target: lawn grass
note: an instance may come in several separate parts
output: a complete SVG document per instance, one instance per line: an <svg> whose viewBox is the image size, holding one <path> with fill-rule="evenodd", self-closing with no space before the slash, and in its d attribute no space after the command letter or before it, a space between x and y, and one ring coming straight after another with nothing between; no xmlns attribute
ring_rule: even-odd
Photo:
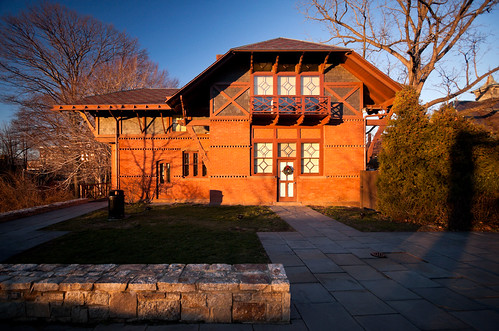
<svg viewBox="0 0 499 331"><path fill-rule="evenodd" d="M135 205L127 206L126 214L130 216L122 220L107 220L107 211L99 211L45 228L47 230L70 231L67 235L38 246L9 259L6 263L115 263L119 264L140 263L148 264L163 263L266 263L270 262L255 232L276 231L294 231L291 227L266 207L258 206L212 206L182 204L147 207Z"/></svg>
<svg viewBox="0 0 499 331"><path fill-rule="evenodd" d="M406 222L396 222L384 217L379 213L373 210L354 207L349 207L331 206L327 207L317 206L312 206L313 209L340 222L352 227L360 231L367 232L411 232L418 231L422 225Z"/></svg>

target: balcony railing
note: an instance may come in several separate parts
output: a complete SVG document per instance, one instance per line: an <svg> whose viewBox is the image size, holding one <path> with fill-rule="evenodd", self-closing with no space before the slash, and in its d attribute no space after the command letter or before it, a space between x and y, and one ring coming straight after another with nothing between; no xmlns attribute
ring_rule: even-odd
<svg viewBox="0 0 499 331"><path fill-rule="evenodd" d="M331 100L329 96L312 96L266 95L264 96L252 96L250 100L251 112L253 114L265 114L310 115L327 115L335 113L337 110L337 105L332 105Z"/></svg>

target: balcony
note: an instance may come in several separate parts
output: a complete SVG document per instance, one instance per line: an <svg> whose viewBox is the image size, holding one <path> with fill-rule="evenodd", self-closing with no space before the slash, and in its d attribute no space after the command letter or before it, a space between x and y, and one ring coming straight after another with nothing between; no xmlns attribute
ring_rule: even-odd
<svg viewBox="0 0 499 331"><path fill-rule="evenodd" d="M296 124L301 124L305 119L312 120L320 120L323 124L333 118L337 119L341 119L342 115L342 104L337 102L331 102L331 96L301 96L279 95L266 95L262 96L256 95L250 97L250 109L252 118L256 119L269 118L273 119L275 125L277 121L288 120L296 120Z"/></svg>

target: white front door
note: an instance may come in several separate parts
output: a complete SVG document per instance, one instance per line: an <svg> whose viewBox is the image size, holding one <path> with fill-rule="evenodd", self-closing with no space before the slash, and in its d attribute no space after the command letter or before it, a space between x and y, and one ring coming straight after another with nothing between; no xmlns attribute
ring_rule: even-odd
<svg viewBox="0 0 499 331"><path fill-rule="evenodd" d="M294 161L279 161L279 178L278 189L279 201L296 201L296 195L295 170Z"/></svg>

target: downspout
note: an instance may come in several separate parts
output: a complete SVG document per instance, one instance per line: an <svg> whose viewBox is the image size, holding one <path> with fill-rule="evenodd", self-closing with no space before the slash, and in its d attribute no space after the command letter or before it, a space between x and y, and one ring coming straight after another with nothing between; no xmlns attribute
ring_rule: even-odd
<svg viewBox="0 0 499 331"><path fill-rule="evenodd" d="M116 189L119 190L120 188L120 171L119 152L119 120L120 119L116 118L116 123L115 142L115 156L116 176Z"/></svg>

